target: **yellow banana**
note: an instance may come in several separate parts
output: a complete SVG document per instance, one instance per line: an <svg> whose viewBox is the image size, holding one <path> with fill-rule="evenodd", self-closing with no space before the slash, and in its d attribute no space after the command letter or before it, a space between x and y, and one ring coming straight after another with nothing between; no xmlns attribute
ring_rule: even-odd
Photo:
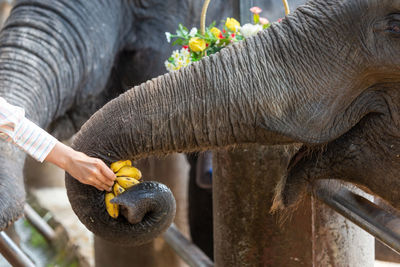
<svg viewBox="0 0 400 267"><path fill-rule="evenodd" d="M109 202L116 196L114 194L110 192L105 194L105 199L106 209L108 213L111 217L115 219L118 217L119 213L119 207L117 204L113 204Z"/></svg>
<svg viewBox="0 0 400 267"><path fill-rule="evenodd" d="M126 161L121 161L113 162L110 166L111 170L115 173L119 171L122 167L127 166L132 166L132 162L129 160L124 160Z"/></svg>
<svg viewBox="0 0 400 267"><path fill-rule="evenodd" d="M133 179L140 180L142 176L142 175L140 171L136 168L131 166L123 166L116 174L116 176L122 177L120 176L135 178Z"/></svg>
<svg viewBox="0 0 400 267"><path fill-rule="evenodd" d="M117 183L125 189L127 189L141 182L133 178L129 177L117 177L116 179Z"/></svg>
<svg viewBox="0 0 400 267"><path fill-rule="evenodd" d="M113 187L113 192L115 196L116 196L124 192L125 190L119 183L115 183Z"/></svg>

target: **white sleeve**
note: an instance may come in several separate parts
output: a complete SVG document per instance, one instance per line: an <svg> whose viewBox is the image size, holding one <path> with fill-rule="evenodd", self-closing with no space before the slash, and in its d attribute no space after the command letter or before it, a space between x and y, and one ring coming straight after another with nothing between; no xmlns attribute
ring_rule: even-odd
<svg viewBox="0 0 400 267"><path fill-rule="evenodd" d="M58 141L52 136L31 121L25 118L25 114L24 109L10 104L4 99L0 97L0 138L6 141L13 143L37 160L41 162L45 159Z"/></svg>

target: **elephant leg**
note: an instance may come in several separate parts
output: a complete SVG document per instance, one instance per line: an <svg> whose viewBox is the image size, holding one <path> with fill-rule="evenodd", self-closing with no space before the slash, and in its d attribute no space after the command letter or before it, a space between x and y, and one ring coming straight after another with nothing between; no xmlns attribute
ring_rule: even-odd
<svg viewBox="0 0 400 267"><path fill-rule="evenodd" d="M212 188L205 188L205 183L200 181L207 181L209 177L206 172L199 172L199 169L202 170L205 163L198 154L193 153L186 156L191 167L190 171L189 188L189 218L190 232L193 243L197 245L207 256L213 259L213 220L212 197ZM207 177L199 177L197 176L202 175Z"/></svg>
<svg viewBox="0 0 400 267"><path fill-rule="evenodd" d="M169 246L162 237L158 237L150 243L134 247L122 247L104 240L95 236L95 261L97 267L113 266L114 267L133 266L144 267L185 266L183 262ZM171 189L175 197L177 205L176 217L174 222L183 233L188 237L187 208L187 188L189 167L183 154L174 154L160 159L154 157L142 160L135 165L141 170L145 180L156 180L165 184Z"/></svg>

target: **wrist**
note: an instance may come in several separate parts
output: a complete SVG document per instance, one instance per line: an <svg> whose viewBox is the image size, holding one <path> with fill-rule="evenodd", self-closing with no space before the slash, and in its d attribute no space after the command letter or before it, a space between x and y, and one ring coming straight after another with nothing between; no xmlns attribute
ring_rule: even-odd
<svg viewBox="0 0 400 267"><path fill-rule="evenodd" d="M67 169L70 164L74 150L68 146L67 146L60 142L57 142L52 151L51 151L46 159L46 161L50 162L65 170Z"/></svg>

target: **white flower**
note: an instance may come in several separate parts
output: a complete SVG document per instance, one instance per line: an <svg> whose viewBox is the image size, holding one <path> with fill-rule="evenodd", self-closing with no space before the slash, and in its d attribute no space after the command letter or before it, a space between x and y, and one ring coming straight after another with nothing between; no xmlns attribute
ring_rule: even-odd
<svg viewBox="0 0 400 267"><path fill-rule="evenodd" d="M165 61L164 64L166 68L169 72L175 71L190 64L191 64L190 52L186 49L182 48L181 50L174 50L171 56L173 59L173 63L168 61Z"/></svg>
<svg viewBox="0 0 400 267"><path fill-rule="evenodd" d="M186 66L190 64L191 62L190 58L188 56L184 61L184 66Z"/></svg>
<svg viewBox="0 0 400 267"><path fill-rule="evenodd" d="M197 33L198 31L196 27L192 28L189 34L190 37L194 37Z"/></svg>
<svg viewBox="0 0 400 267"><path fill-rule="evenodd" d="M175 61L179 59L180 57L180 55L179 50L175 50L174 52L173 50L172 56Z"/></svg>
<svg viewBox="0 0 400 267"><path fill-rule="evenodd" d="M175 62L176 66L180 68L184 66L184 61L181 59L180 59Z"/></svg>
<svg viewBox="0 0 400 267"><path fill-rule="evenodd" d="M165 32L166 38L168 43L170 43L171 39L171 33L167 32Z"/></svg>
<svg viewBox="0 0 400 267"><path fill-rule="evenodd" d="M167 61L164 62L164 63L167 70L169 71L173 71L175 67L171 62Z"/></svg>
<svg viewBox="0 0 400 267"><path fill-rule="evenodd" d="M184 57L188 57L190 55L190 51L189 53L188 49L182 48L180 51L181 56Z"/></svg>
<svg viewBox="0 0 400 267"><path fill-rule="evenodd" d="M242 35L246 38L250 37L251 36L256 34L263 29L262 26L263 25L255 24L257 25L249 24L250 23L243 25L240 30Z"/></svg>

